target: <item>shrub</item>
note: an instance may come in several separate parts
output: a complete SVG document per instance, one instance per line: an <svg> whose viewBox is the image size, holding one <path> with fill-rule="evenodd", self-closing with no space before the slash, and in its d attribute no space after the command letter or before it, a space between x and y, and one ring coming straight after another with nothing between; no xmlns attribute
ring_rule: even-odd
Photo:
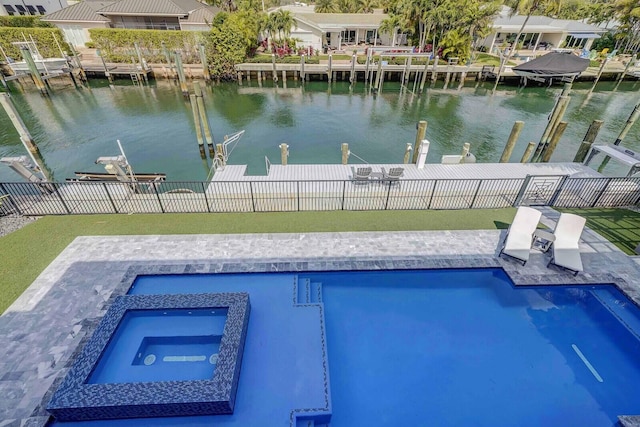
<svg viewBox="0 0 640 427"><path fill-rule="evenodd" d="M89 30L95 48L100 49L105 60L109 62L131 62L131 57L137 57L134 46L137 41L143 56L147 62L166 62L162 48L163 41L168 51L181 51L183 63L200 63L198 48L199 44L206 42L209 32L181 31L146 30L94 28Z"/></svg>
<svg viewBox="0 0 640 427"><path fill-rule="evenodd" d="M70 52L70 48L64 41L63 35L60 29L56 28L38 28L32 27L27 30L23 27L0 27L0 46L8 56L17 59L22 57L18 46L11 43L16 42L22 42L26 36L29 41L32 37L40 53L44 57L60 57L61 53L55 40L54 35L63 50Z"/></svg>
<svg viewBox="0 0 640 427"><path fill-rule="evenodd" d="M40 17L36 16L0 16L0 27L19 27L23 28L27 27L32 28L36 27L51 28L56 28L52 23L46 22L41 21Z"/></svg>

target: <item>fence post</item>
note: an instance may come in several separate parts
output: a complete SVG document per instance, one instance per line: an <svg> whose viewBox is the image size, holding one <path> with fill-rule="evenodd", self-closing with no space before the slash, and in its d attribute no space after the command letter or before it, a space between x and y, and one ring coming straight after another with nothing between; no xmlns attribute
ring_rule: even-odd
<svg viewBox="0 0 640 427"><path fill-rule="evenodd" d="M564 188L565 182L569 179L569 175L564 175L561 179L557 189L556 190L553 195L550 199L548 205L549 206L553 207L557 199Z"/></svg>
<svg viewBox="0 0 640 427"><path fill-rule="evenodd" d="M341 206L341 210L344 210L345 196L346 190L346 186L347 180L343 181L343 188L342 197Z"/></svg>
<svg viewBox="0 0 640 427"><path fill-rule="evenodd" d="M300 181L296 181L297 187L296 185L297 195L297 210L300 211L300 191L299 187Z"/></svg>
<svg viewBox="0 0 640 427"><path fill-rule="evenodd" d="M67 212L67 214L71 214L71 212L66 203L62 197L61 193L58 190L58 184L56 183L52 183L55 191L64 207Z"/></svg>
<svg viewBox="0 0 640 427"><path fill-rule="evenodd" d="M207 199L206 191L205 187L204 182L201 182L201 186L202 186L203 193L207 207L208 214L209 213L211 213L211 209L208 198Z"/></svg>
<svg viewBox="0 0 640 427"><path fill-rule="evenodd" d="M115 214L119 213L111 196L106 185L107 184L103 182L102 184L112 206Z"/></svg>
<svg viewBox="0 0 640 427"><path fill-rule="evenodd" d="M597 196L591 206L592 208L596 206L601 197L605 192L608 188L609 185L613 178L608 178L607 182L603 188Z"/></svg>
<svg viewBox="0 0 640 427"><path fill-rule="evenodd" d="M528 186L533 176L527 174L519 191L519 192L514 201L513 207L518 207L520 204Z"/></svg>
<svg viewBox="0 0 640 427"><path fill-rule="evenodd" d="M388 188L387 195L385 203L385 210L388 210L388 205L390 194L391 187L392 183L390 180L388 183Z"/></svg>
<svg viewBox="0 0 640 427"><path fill-rule="evenodd" d="M256 212L256 210L254 196L252 185L252 181L249 181L250 189L251 198L252 202L253 212Z"/></svg>
<svg viewBox="0 0 640 427"><path fill-rule="evenodd" d="M159 205L161 209L162 213L166 213L163 206L156 186L155 185L153 186L154 190L155 194L156 194Z"/></svg>
<svg viewBox="0 0 640 427"><path fill-rule="evenodd" d="M434 185L433 185L431 194L429 198L429 201L427 206L427 210L429 210L431 209L431 205L435 191L437 186L438 180L436 180L438 179L434 180Z"/></svg>
<svg viewBox="0 0 640 427"><path fill-rule="evenodd" d="M482 178L479 182L472 200L470 205L468 209L472 209L478 194L480 189L483 182Z"/></svg>

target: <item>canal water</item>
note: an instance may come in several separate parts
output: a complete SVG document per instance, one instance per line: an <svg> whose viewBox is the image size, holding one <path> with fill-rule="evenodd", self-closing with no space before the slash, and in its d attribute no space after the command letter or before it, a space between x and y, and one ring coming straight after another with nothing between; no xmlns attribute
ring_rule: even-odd
<svg viewBox="0 0 640 427"><path fill-rule="evenodd" d="M350 91L348 83L309 82L303 86L289 80L287 88L275 87L270 83L259 88L254 80L251 85L227 83L205 87L205 103L215 140L220 143L224 136L243 129L247 132L230 154L229 164L247 164L251 175L265 175L265 156L275 163L280 163L279 143L289 144L289 163L339 163L341 158L340 144L347 142L352 153L350 163L402 163L406 143L413 143L418 120L428 120L427 139L432 141L427 163L438 163L442 154L459 154L464 143L469 142L478 162L498 162L514 121L523 120L525 126L510 161L518 162L529 141L538 141L546 125L548 116L562 87L501 87L492 95L493 84L469 82L461 89L442 89L442 83L420 97L401 91L397 82L385 83L383 93L376 96L369 93L361 81ZM12 96L19 112L40 148L45 162L56 180L70 179L76 171L105 171L94 161L101 156L118 155L117 138L121 141L135 172L164 172L171 181L205 180L211 163L200 159L190 105L182 96L179 87L172 81L152 81L149 86L133 86L124 80L110 86L106 80L92 80L90 88L56 87L49 98L44 98L31 87L14 85ZM640 97L640 82L622 82L614 91L615 82L601 82L593 93L589 94L590 83L576 83L565 118L569 125L551 161L571 161L592 120L605 120L596 143L613 143ZM0 110L0 157L26 155L17 133L5 113ZM640 151L640 123L636 123L622 144ZM5 165L0 164L0 182L22 181ZM613 176L626 173L626 169L611 161L604 174Z"/></svg>

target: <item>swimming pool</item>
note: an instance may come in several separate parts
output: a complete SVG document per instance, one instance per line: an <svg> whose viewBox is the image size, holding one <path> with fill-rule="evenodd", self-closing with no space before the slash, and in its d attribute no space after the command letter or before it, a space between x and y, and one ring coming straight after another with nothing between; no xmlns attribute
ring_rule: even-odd
<svg viewBox="0 0 640 427"><path fill-rule="evenodd" d="M640 413L640 337L640 316L637 308L613 286L545 287L514 288L504 271L495 269L350 272L139 276L129 293L133 295L221 292L248 292L252 301L234 415L154 419L155 425L249 425L269 419L269 425L288 425L296 419L319 426L330 420L331 427L362 425L568 425L597 426L614 425L617 415ZM151 420L109 421L109 425L148 425ZM104 425L99 422L74 423L74 425Z"/></svg>

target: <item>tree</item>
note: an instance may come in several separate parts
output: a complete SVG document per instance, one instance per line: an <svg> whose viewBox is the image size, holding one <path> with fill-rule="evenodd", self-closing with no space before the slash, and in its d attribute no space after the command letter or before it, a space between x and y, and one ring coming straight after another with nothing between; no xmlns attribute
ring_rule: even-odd
<svg viewBox="0 0 640 427"><path fill-rule="evenodd" d="M338 9L333 0L317 0L315 4L315 9L313 10L317 13L334 13L338 12Z"/></svg>
<svg viewBox="0 0 640 427"><path fill-rule="evenodd" d="M233 12L237 10L238 9L236 4L234 0L205 0L206 3L212 5L219 7L223 10L227 12Z"/></svg>
<svg viewBox="0 0 640 427"><path fill-rule="evenodd" d="M613 7L617 18L621 24L618 29L617 35L619 38L620 44L618 45L623 46L625 51L637 52L640 46L640 3L636 0L616 0Z"/></svg>
<svg viewBox="0 0 640 427"><path fill-rule="evenodd" d="M255 13L241 11L233 14L223 13L219 13L213 21L209 39L207 39L209 59L211 66L212 75L222 79L236 79L235 65L243 61L249 50L255 47L257 41L258 31L258 20Z"/></svg>
<svg viewBox="0 0 640 427"><path fill-rule="evenodd" d="M375 7L376 9L377 5L377 0L358 0L357 5L357 10L356 8L357 13L373 13Z"/></svg>

